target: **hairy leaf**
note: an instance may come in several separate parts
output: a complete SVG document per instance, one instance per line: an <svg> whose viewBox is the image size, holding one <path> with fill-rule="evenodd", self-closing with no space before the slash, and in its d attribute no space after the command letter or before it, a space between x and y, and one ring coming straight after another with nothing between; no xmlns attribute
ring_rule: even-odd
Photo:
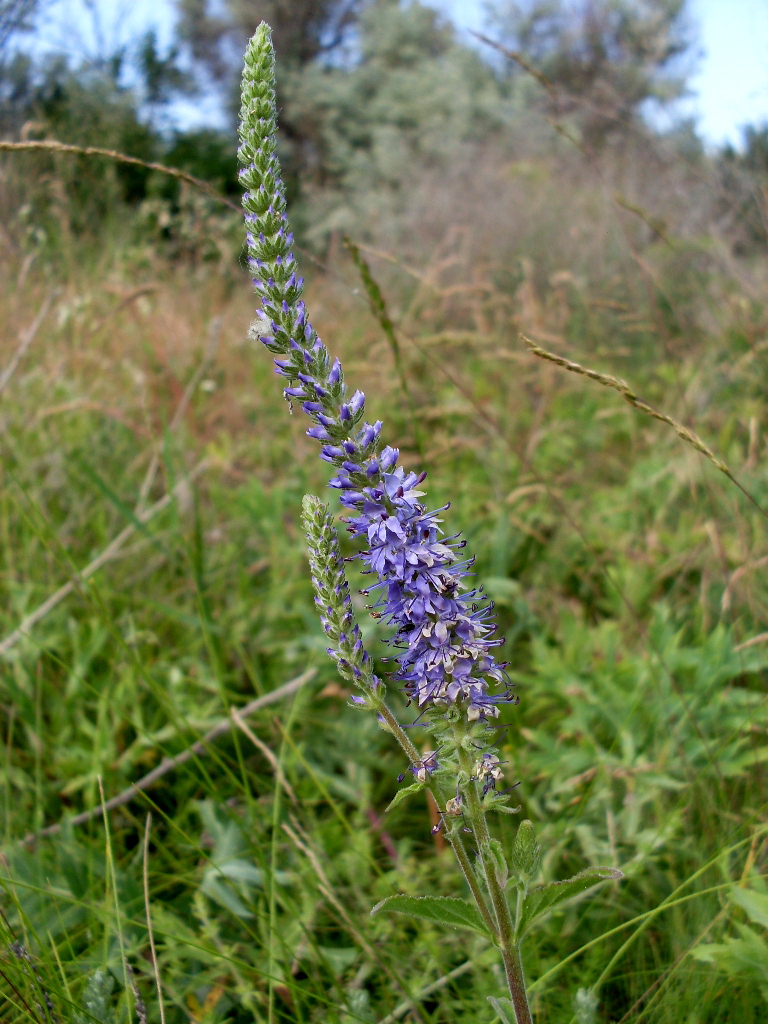
<svg viewBox="0 0 768 1024"><path fill-rule="evenodd" d="M425 788L421 782L416 782L398 791L394 798L386 808L385 813L386 813L395 808L403 800L410 795Z"/></svg>
<svg viewBox="0 0 768 1024"><path fill-rule="evenodd" d="M499 998L488 996L488 1000L497 1015L503 1024L516 1024L516 1018L513 1005L511 1000L505 997Z"/></svg>
<svg viewBox="0 0 768 1024"><path fill-rule="evenodd" d="M401 894L389 897L376 905L371 911L372 915L383 911L400 913L434 922L475 931L489 937L489 932L475 907L460 898L431 896L415 897Z"/></svg>
<svg viewBox="0 0 768 1024"><path fill-rule="evenodd" d="M517 930L518 941L525 934L534 921L553 908L578 896L604 881L624 878L622 871L607 867L587 868L570 879L557 882L551 882L533 889L526 896Z"/></svg>

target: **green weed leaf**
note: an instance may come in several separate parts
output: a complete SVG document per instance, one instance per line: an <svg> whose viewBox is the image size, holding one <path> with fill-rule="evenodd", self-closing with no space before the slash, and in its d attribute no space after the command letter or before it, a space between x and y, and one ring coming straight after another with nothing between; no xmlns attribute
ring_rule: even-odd
<svg viewBox="0 0 768 1024"><path fill-rule="evenodd" d="M489 937L489 933L475 907L460 898L430 896L416 897L400 894L387 898L376 905L371 912L372 916L382 911L400 913L438 923L474 931Z"/></svg>
<svg viewBox="0 0 768 1024"><path fill-rule="evenodd" d="M735 888L730 895L731 900L744 910L752 922L768 929L768 894L760 893L750 889Z"/></svg>
<svg viewBox="0 0 768 1024"><path fill-rule="evenodd" d="M501 813L515 815L519 813L521 809L521 805L514 807L508 806L498 800L494 800L486 805L486 810L496 811Z"/></svg>
<svg viewBox="0 0 768 1024"><path fill-rule="evenodd" d="M568 880L551 882L533 889L526 896L517 930L518 942L528 930L534 921L553 908L578 896L604 881L624 878L622 871L607 867L587 868Z"/></svg>
<svg viewBox="0 0 768 1024"><path fill-rule="evenodd" d="M424 789L424 785L420 782L416 782L398 791L394 798L386 808L385 813L387 813L399 805L399 803L405 799L410 795L416 792Z"/></svg>
<svg viewBox="0 0 768 1024"><path fill-rule="evenodd" d="M516 1018L513 1005L510 999L505 997L499 998L488 996L488 1000L497 1015L503 1024L516 1024Z"/></svg>
<svg viewBox="0 0 768 1024"><path fill-rule="evenodd" d="M735 926L741 937L727 937L723 943L702 944L692 951L693 958L701 962L713 964L725 974L742 982L750 981L756 984L764 1000L768 1003L768 946L762 936L747 926L736 922Z"/></svg>
<svg viewBox="0 0 768 1024"><path fill-rule="evenodd" d="M102 969L98 969L88 979L82 998L84 1013L75 1012L73 1019L74 1024L115 1024L115 1013L110 1002L114 985L114 979L110 973Z"/></svg>

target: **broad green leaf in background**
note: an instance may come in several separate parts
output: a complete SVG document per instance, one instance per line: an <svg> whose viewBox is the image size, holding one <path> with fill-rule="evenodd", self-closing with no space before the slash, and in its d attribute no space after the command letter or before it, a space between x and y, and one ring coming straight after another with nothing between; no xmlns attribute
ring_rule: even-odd
<svg viewBox="0 0 768 1024"><path fill-rule="evenodd" d="M731 900L744 910L752 922L768 929L768 894L760 893L753 890L735 887L730 895Z"/></svg>
<svg viewBox="0 0 768 1024"><path fill-rule="evenodd" d="M114 978L109 972L99 968L88 979L82 998L85 1013L74 1013L73 1024L114 1024L115 1014L111 1004L111 997L114 986Z"/></svg>
<svg viewBox="0 0 768 1024"><path fill-rule="evenodd" d="M497 1015L503 1024L516 1024L516 1018L513 1005L510 999L503 997L500 998L489 996L488 1000Z"/></svg>
<svg viewBox="0 0 768 1024"><path fill-rule="evenodd" d="M551 882L533 889L526 896L517 926L517 940L519 941L528 930L534 921L553 908L580 895L596 885L608 880L618 880L624 877L620 870L607 867L587 868L570 879L557 882Z"/></svg>
<svg viewBox="0 0 768 1024"><path fill-rule="evenodd" d="M400 913L434 922L475 931L488 937L489 933L475 907L460 898L427 896L417 897L399 894L387 898L376 905L371 911L372 915L383 911Z"/></svg>
<svg viewBox="0 0 768 1024"><path fill-rule="evenodd" d="M254 916L246 904L252 900L254 891L264 887L264 874L253 862L242 855L246 853L246 843L240 827L233 821L222 820L211 800L197 802L196 806L213 844L209 863L204 872L199 889L217 903L238 917L248 919ZM287 885L291 878L287 872L277 871L274 880L279 885Z"/></svg>
<svg viewBox="0 0 768 1024"><path fill-rule="evenodd" d="M747 926L736 922L735 926L740 934L741 938L727 937L723 943L702 944L691 953L694 959L706 963L711 963L728 976L743 982L755 982L764 1000L768 1004L768 945L763 937Z"/></svg>

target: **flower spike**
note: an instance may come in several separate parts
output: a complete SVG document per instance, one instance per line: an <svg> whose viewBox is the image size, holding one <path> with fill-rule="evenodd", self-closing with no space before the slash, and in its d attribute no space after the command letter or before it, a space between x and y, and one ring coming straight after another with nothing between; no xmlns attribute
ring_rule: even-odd
<svg viewBox="0 0 768 1024"><path fill-rule="evenodd" d="M350 511L346 527L359 544L364 571L374 573L382 592L373 613L391 625L399 665L395 677L419 709L443 712L452 705L461 708L469 723L498 717L500 703L510 700L504 665L497 663L490 651L502 641L494 638L494 626L487 618L489 606L479 607L482 596L464 586L471 561L458 561L454 550L464 545L455 538L443 539L438 515L421 503L423 474L408 473L398 464L399 450L381 444L381 422L364 422L365 396L359 391L348 393L339 359L332 359L309 321L302 297L303 284L291 249L292 239L286 213L285 190L276 153L277 137L273 51L270 28L262 22L248 45L243 76L239 155L249 258L261 304L250 331L274 354L276 369L283 379L286 398L296 399L312 422L306 434L322 443L321 458L336 469L330 485L339 490L341 503Z"/></svg>

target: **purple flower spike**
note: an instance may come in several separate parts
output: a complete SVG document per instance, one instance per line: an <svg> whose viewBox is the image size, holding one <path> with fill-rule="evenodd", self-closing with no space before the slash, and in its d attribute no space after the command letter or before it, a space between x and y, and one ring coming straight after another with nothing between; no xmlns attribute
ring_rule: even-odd
<svg viewBox="0 0 768 1024"><path fill-rule="evenodd" d="M361 390L348 395L340 360L331 358L309 320L302 298L303 284L291 250L292 238L287 222L285 191L277 158L274 86L249 71L244 76L240 155L248 249L262 303L261 321L272 323L267 347L276 354L275 367L285 380L285 396L298 399L312 423L306 433L323 444L321 457L335 468L329 485L340 492L340 502L350 512L346 520L348 530L358 542L364 571L375 576L379 597L372 613L392 626L397 665L395 676L411 699L422 709L461 706L470 722L498 716L500 703L510 700L503 664L496 663L492 651L499 643L482 594L466 585L472 562L458 555L464 544L458 537L443 537L439 515L444 509L429 511L419 488L426 475L407 472L398 464L399 450L380 443L381 422L360 424L366 400ZM347 666L363 653L358 636L345 634ZM484 780L496 778L496 765L483 761ZM417 770L427 775L432 771L430 755ZM272 54L267 34L261 42Z"/></svg>

